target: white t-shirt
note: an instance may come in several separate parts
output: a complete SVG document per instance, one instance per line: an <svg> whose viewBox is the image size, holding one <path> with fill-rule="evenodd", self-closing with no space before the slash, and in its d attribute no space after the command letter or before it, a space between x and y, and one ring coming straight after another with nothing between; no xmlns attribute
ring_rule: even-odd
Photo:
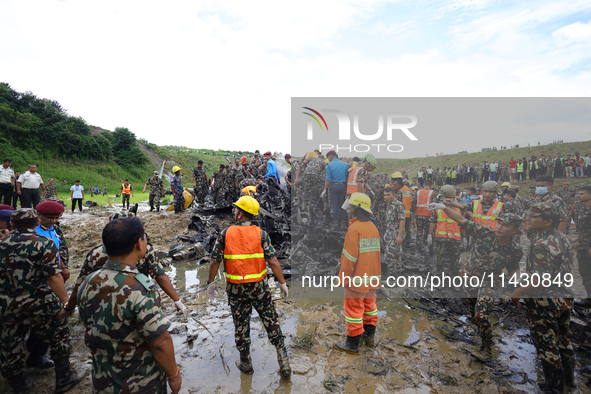
<svg viewBox="0 0 591 394"><path fill-rule="evenodd" d="M77 198L79 199L83 198L82 192L84 189L85 188L81 185L75 186L77 185L73 185L70 189L73 193L72 194L72 198Z"/></svg>
<svg viewBox="0 0 591 394"><path fill-rule="evenodd" d="M428 174L433 174L433 169L430 168L426 170Z"/></svg>

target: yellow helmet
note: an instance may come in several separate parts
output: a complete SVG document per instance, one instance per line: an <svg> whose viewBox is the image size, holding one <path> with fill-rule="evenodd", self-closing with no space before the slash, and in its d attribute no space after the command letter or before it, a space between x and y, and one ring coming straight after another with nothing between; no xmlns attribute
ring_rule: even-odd
<svg viewBox="0 0 591 394"><path fill-rule="evenodd" d="M313 157L318 157L318 155L314 152L307 152L305 156L304 157L305 160Z"/></svg>
<svg viewBox="0 0 591 394"><path fill-rule="evenodd" d="M504 182L500 185L503 187L511 187L511 186L510 182Z"/></svg>
<svg viewBox="0 0 591 394"><path fill-rule="evenodd" d="M178 171L182 170L181 169L179 166L175 166L172 168L172 172L175 173Z"/></svg>
<svg viewBox="0 0 591 394"><path fill-rule="evenodd" d="M255 216L258 215L259 211L260 205L257 200L250 196L241 196L233 205Z"/></svg>
<svg viewBox="0 0 591 394"><path fill-rule="evenodd" d="M391 176L392 179L397 178L402 178L402 174L399 172L394 172Z"/></svg>
<svg viewBox="0 0 591 394"><path fill-rule="evenodd" d="M371 199L366 194L357 192L356 193L352 193L350 199L346 200L342 208L346 210L350 207L357 207L362 209L371 214L372 213L371 208Z"/></svg>
<svg viewBox="0 0 591 394"><path fill-rule="evenodd" d="M253 193L257 191L256 186L254 186L250 185L252 186L247 186L242 189L241 192L247 194L249 196L251 196L251 193Z"/></svg>

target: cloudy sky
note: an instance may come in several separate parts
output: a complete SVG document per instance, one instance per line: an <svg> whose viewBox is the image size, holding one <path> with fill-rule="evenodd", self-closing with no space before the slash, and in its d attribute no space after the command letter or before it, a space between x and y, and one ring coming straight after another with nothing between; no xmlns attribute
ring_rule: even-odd
<svg viewBox="0 0 591 394"><path fill-rule="evenodd" d="M104 128L127 127L139 137L161 145L173 143L195 148L290 150L291 97L589 97L591 93L591 1L504 1L470 0L456 2L356 0L283 2L279 1L184 1L0 0L2 50L0 54L0 81L9 83L14 89L59 101L69 114L82 117L90 124ZM555 138L577 139L563 133Z"/></svg>

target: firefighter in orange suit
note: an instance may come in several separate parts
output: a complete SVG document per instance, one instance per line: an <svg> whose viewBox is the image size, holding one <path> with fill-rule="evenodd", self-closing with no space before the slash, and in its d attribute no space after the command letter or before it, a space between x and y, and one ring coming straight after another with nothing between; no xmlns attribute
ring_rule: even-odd
<svg viewBox="0 0 591 394"><path fill-rule="evenodd" d="M343 207L346 211L350 220L341 257L341 267L338 275L345 290L344 306L347 330L347 338L345 342L336 342L333 348L352 354L358 354L359 340L363 338L368 346L375 347L375 335L378 319L376 301L376 289L381 288L380 236L377 227L370 221L371 211L371 200L365 193L353 193L350 199L346 201Z"/></svg>
<svg viewBox="0 0 591 394"><path fill-rule="evenodd" d="M242 196L234 204L233 214L236 223L221 232L211 253L211 259L208 284L208 295L210 299L214 298L218 288L214 281L221 262L225 261L226 290L235 328L235 336L236 346L240 353L240 359L235 361L238 369L249 375L254 373L250 351L250 323L252 308L256 309L268 335L270 343L276 347L281 376L289 376L291 372L288 355L284 343L284 339L266 278L267 262L279 284L283 297L288 297L288 289L268 233L251 223L251 219L258 214L260 206L256 199L250 196Z"/></svg>

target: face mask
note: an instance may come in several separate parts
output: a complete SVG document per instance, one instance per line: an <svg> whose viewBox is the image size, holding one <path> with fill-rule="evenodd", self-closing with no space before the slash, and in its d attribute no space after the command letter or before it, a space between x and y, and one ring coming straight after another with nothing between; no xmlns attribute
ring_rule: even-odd
<svg viewBox="0 0 591 394"><path fill-rule="evenodd" d="M548 193L548 187L536 187L536 194L540 195L544 195Z"/></svg>

